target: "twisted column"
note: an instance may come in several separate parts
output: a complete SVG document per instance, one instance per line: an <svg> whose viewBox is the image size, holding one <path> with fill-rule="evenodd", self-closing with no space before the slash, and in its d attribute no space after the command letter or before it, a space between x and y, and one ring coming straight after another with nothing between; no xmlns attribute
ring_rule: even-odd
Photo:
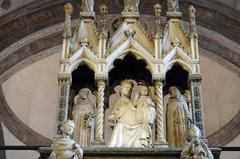
<svg viewBox="0 0 240 159"><path fill-rule="evenodd" d="M164 137L164 118L163 101L163 92L162 87L163 89L163 85L162 81L158 80L155 83L156 99L156 138L155 145L167 145L167 143Z"/></svg>
<svg viewBox="0 0 240 159"><path fill-rule="evenodd" d="M103 80L99 80L97 83L98 87L97 98L97 108L96 121L95 142L98 144L102 144L104 141L103 135L104 131L104 123L103 125L104 121L104 98L105 82Z"/></svg>

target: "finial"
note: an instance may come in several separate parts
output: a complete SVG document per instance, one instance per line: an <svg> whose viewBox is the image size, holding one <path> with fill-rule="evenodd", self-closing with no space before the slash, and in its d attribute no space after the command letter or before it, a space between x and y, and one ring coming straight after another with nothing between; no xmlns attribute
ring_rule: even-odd
<svg viewBox="0 0 240 159"><path fill-rule="evenodd" d="M155 12L155 16L160 17L161 13L161 5L159 4L155 4L154 6Z"/></svg>
<svg viewBox="0 0 240 159"><path fill-rule="evenodd" d="M100 19L100 28L99 28L101 33L100 36L105 37L106 33L105 35L106 31L106 24L107 20L106 19L106 15L108 12L108 8L106 4L101 4L99 8L100 12L100 16L101 14Z"/></svg>
<svg viewBox="0 0 240 159"><path fill-rule="evenodd" d="M190 5L188 9L188 11L190 22L190 30L192 33L196 33L197 32L196 25L196 17L195 19L196 13L196 8L195 10L194 6Z"/></svg>
<svg viewBox="0 0 240 159"><path fill-rule="evenodd" d="M189 8L189 14L190 20L191 22L195 22L195 18L196 10L194 7L195 6L190 5Z"/></svg>
<svg viewBox="0 0 240 159"><path fill-rule="evenodd" d="M73 8L72 4L68 2L68 3L64 5L65 17L64 32L63 34L64 38L70 38L72 36L71 27L71 15L73 12Z"/></svg>
<svg viewBox="0 0 240 159"><path fill-rule="evenodd" d="M65 14L67 14L71 15L73 12L73 8L72 4L68 2L68 3L64 5Z"/></svg>
<svg viewBox="0 0 240 159"><path fill-rule="evenodd" d="M161 38L162 34L161 36L161 22L160 18L161 14L161 5L160 4L156 4L154 5L155 13L155 38L157 39Z"/></svg>
<svg viewBox="0 0 240 159"><path fill-rule="evenodd" d="M106 4L101 4L99 8L101 15L106 15L108 12L108 8Z"/></svg>

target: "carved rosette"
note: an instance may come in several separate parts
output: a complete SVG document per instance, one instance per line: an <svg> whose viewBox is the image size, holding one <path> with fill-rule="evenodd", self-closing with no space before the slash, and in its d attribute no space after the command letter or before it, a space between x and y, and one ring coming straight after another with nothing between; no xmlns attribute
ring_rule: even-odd
<svg viewBox="0 0 240 159"><path fill-rule="evenodd" d="M165 145L167 144L165 139L164 136L164 117L163 100L163 85L162 81L158 80L155 83L156 99L156 130L157 130L156 134L156 138L155 145Z"/></svg>
<svg viewBox="0 0 240 159"><path fill-rule="evenodd" d="M100 80L98 81L97 82L98 87L97 98L97 106L96 123L96 127L95 140L97 144L102 144L104 141L103 135L104 125L103 123L104 119L104 95L105 85L105 81L101 80Z"/></svg>

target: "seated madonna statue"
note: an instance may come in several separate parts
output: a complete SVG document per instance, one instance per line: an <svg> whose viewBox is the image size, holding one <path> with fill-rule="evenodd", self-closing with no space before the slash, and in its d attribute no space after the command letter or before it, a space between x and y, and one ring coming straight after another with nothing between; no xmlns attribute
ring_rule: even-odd
<svg viewBox="0 0 240 159"><path fill-rule="evenodd" d="M112 135L108 144L109 147L150 147L151 145L151 129L149 125L149 118L139 117L141 111L138 111L138 105L135 105L133 101L130 99L132 91L133 86L133 82L130 80L125 80L121 82L121 86L120 97L116 102L113 107L113 109L109 117L109 124L114 127ZM141 103L135 102L139 105Z"/></svg>
<svg viewBox="0 0 240 159"><path fill-rule="evenodd" d="M49 157L49 159L82 159L83 155L83 152L79 144L78 144L73 140L70 137L72 134L74 130L75 126L74 122L71 120L69 120L65 122L61 128L62 134L61 136L54 139L52 145L53 151Z"/></svg>

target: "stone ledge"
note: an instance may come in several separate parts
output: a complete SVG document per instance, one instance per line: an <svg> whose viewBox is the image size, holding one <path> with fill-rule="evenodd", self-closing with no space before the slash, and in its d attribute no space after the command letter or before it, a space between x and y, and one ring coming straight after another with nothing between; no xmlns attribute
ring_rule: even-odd
<svg viewBox="0 0 240 159"><path fill-rule="evenodd" d="M127 159L136 158L143 158L145 159L154 157L156 159L179 159L182 149L180 148L149 148L145 149L141 148L114 148L100 147L96 147L94 148L83 148L84 155L83 159L93 158L96 159L113 159L111 158L118 159L122 159L129 158ZM39 150L40 155L39 159L46 159L50 155L51 149L50 147L40 147ZM222 149L218 148L210 148L214 156L214 159L219 159L220 154Z"/></svg>

